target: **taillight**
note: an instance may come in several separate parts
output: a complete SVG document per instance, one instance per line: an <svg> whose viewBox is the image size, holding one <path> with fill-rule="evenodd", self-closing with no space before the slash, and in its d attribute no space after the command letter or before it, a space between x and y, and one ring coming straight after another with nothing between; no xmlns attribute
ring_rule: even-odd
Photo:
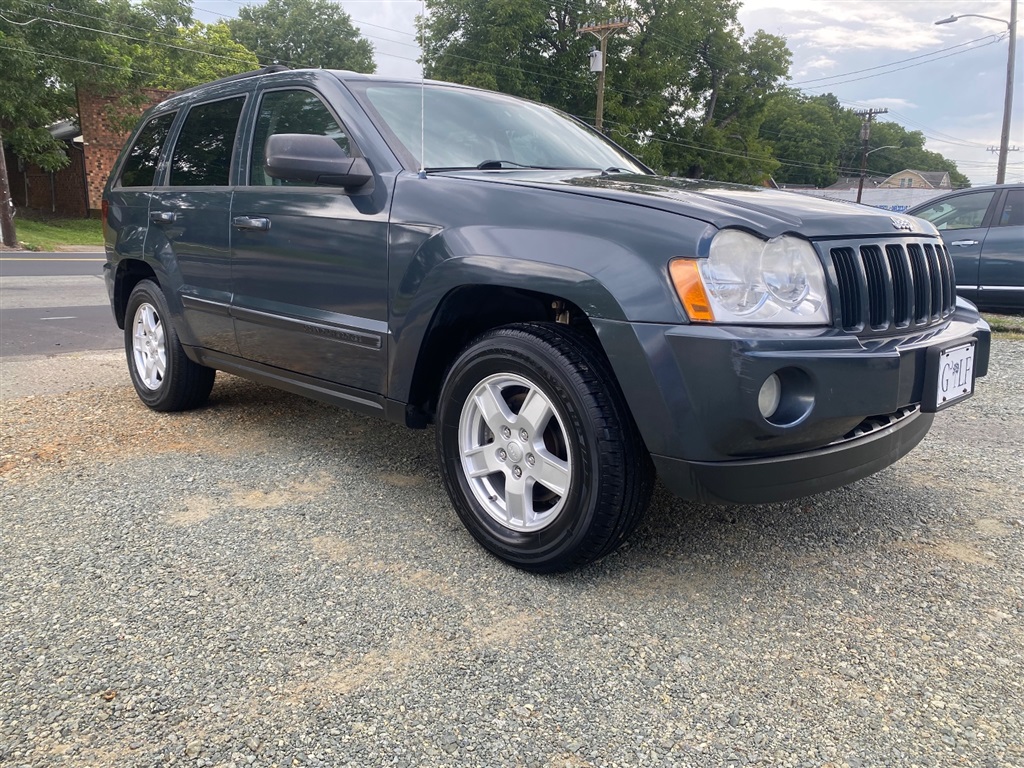
<svg viewBox="0 0 1024 768"><path fill-rule="evenodd" d="M101 203L101 221L103 226L105 227L107 222L108 215L109 203L107 199L103 199Z"/></svg>

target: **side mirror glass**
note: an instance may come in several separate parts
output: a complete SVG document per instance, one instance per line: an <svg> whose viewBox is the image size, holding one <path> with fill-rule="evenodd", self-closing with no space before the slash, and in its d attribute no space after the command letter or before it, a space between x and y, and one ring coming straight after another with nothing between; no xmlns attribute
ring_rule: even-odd
<svg viewBox="0 0 1024 768"><path fill-rule="evenodd" d="M339 186L348 189L360 188L372 179L372 172L364 157L352 157L331 137L321 135L299 134L276 134L269 137L266 147L265 172L270 177L283 180Z"/></svg>

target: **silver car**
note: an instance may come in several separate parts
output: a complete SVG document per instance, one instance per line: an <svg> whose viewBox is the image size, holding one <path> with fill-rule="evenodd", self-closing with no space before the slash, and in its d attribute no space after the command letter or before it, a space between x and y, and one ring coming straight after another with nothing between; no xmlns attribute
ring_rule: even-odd
<svg viewBox="0 0 1024 768"><path fill-rule="evenodd" d="M931 222L940 232L953 261L958 294L972 301L984 310L1024 312L1024 184L1007 184L957 191L931 200L907 212Z"/></svg>

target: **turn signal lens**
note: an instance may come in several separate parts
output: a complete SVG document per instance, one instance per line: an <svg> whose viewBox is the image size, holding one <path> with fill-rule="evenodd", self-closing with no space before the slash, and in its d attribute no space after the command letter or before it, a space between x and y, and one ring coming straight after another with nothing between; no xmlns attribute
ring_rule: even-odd
<svg viewBox="0 0 1024 768"><path fill-rule="evenodd" d="M715 322L715 317L709 300L700 277L696 261L689 259L676 259L670 262L669 269L671 278L676 291L691 321L700 322Z"/></svg>

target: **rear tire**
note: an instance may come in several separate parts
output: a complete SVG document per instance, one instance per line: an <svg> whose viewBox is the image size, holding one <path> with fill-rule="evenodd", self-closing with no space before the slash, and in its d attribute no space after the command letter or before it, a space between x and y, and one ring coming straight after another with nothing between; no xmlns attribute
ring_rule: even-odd
<svg viewBox="0 0 1024 768"><path fill-rule="evenodd" d="M530 323L501 327L474 340L459 356L449 370L439 399L437 441L443 481L462 522L482 546L512 565L534 572L565 571L604 557L622 544L638 525L649 502L654 480L654 468L603 351L588 336L565 325Z"/></svg>
<svg viewBox="0 0 1024 768"><path fill-rule="evenodd" d="M126 307L124 339L129 371L138 397L150 408L157 411L180 411L195 408L206 402L213 386L216 370L194 363L186 355L171 321L167 302L159 286L151 280L142 280L133 289Z"/></svg>

